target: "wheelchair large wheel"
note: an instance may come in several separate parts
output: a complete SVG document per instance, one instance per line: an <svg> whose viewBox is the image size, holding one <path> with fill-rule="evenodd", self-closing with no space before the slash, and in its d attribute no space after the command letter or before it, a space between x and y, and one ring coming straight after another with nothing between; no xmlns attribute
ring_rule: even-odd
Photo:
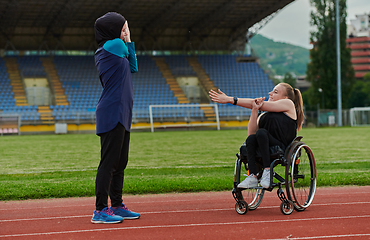
<svg viewBox="0 0 370 240"><path fill-rule="evenodd" d="M312 152L310 148L302 142L298 141L293 143L289 151L287 156L288 164L286 167L285 179L288 184L286 184L286 190L288 199L290 200L296 210L301 211L305 210L312 202L315 194L317 177L315 160Z"/></svg>
<svg viewBox="0 0 370 240"><path fill-rule="evenodd" d="M261 203L264 195L265 190L260 188L256 189L248 189L238 190L240 189L236 190L241 192L240 193L244 199L240 199L240 200L244 200L248 205L248 209L250 210L254 210L258 208L258 207ZM242 163L238 158L235 167L235 179L236 185L237 185L249 175L248 171L245 167L244 163Z"/></svg>

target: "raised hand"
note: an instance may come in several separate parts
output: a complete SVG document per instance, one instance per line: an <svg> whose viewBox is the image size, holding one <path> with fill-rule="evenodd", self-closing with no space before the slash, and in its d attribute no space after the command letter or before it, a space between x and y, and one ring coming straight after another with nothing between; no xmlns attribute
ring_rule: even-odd
<svg viewBox="0 0 370 240"><path fill-rule="evenodd" d="M131 42L130 36L130 32L128 24L128 22L127 20L123 27L122 31L123 39L126 43L129 42Z"/></svg>
<svg viewBox="0 0 370 240"><path fill-rule="evenodd" d="M230 97L228 96L219 89L218 90L218 94L216 91L212 90L209 91L209 95L211 99L213 102L222 103L222 104L230 102Z"/></svg>
<svg viewBox="0 0 370 240"><path fill-rule="evenodd" d="M252 109L260 109L262 106L264 102L265 98L266 97L261 97L259 98L255 98L252 104Z"/></svg>

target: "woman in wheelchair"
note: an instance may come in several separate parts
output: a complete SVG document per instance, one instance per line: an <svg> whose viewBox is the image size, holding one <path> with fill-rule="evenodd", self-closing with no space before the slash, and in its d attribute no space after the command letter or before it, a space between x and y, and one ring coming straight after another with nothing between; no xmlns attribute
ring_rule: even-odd
<svg viewBox="0 0 370 240"><path fill-rule="evenodd" d="M236 187L241 188L251 188L259 186L257 176L258 171L257 160L258 152L262 160L263 173L259 184L264 188L270 188L270 147L274 146L278 146L284 151L287 146L291 143L296 136L297 130L301 129L304 117L303 110L303 103L301 94L299 90L291 87L288 83L280 83L270 92L268 101L264 101L266 98L243 98L229 97L219 89L218 93L210 89L209 95L214 102L225 104L228 103L251 109L252 111L248 126L248 137L246 141L248 165L250 175ZM258 116L258 111L265 112Z"/></svg>

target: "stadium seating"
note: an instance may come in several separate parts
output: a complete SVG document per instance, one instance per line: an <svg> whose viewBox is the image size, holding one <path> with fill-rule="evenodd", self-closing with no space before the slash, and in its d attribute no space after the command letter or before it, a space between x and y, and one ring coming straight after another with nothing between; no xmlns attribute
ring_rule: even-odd
<svg viewBox="0 0 370 240"><path fill-rule="evenodd" d="M40 60L39 56L23 56L17 58L17 62L19 66L20 74L25 77L45 77L46 75L45 71L44 70L44 66L43 68L42 63Z"/></svg>
<svg viewBox="0 0 370 240"><path fill-rule="evenodd" d="M168 104L177 104L177 101L162 75L155 63L150 56L138 56L138 65L139 71L133 75L134 96L134 100L133 119L135 121L141 118L149 119L149 105Z"/></svg>
<svg viewBox="0 0 370 240"><path fill-rule="evenodd" d="M196 74L193 70L191 66L189 64L186 58L188 57L184 55L173 55L171 56L165 56L165 61L169 66L174 76L196 76Z"/></svg>
<svg viewBox="0 0 370 240"><path fill-rule="evenodd" d="M61 105L49 106L53 112L52 114L55 120L87 120L95 118L95 107L102 90L96 69L94 65L94 60L93 56L55 56L53 61L60 80L65 91L69 105Z"/></svg>
<svg viewBox="0 0 370 240"><path fill-rule="evenodd" d="M13 95L12 89L10 84L10 80L6 69L4 60L1 57L0 60L0 87L1 85L0 92L0 110L5 110L3 109L9 106L15 106L15 100L13 97L14 93Z"/></svg>
<svg viewBox="0 0 370 240"><path fill-rule="evenodd" d="M198 60L209 76L213 80L216 87L220 89L229 96L246 97L252 98L261 97L266 97L268 100L268 92L272 90L273 86L273 83L263 71L256 62L236 62L235 56L231 55L198 55ZM248 109L240 108L230 105L219 104L219 111L220 117L233 116L249 116L251 111Z"/></svg>
<svg viewBox="0 0 370 240"><path fill-rule="evenodd" d="M40 119L40 115L37 111L37 106L16 106L16 102L14 97L14 93L12 92L12 88L4 60L1 57L0 62L0 86L1 84L0 93L0 111L5 115L20 115L22 121L37 121ZM38 76L38 77L46 75L41 64L38 57L34 56L24 56L22 57L18 57L17 61L21 70L21 74L26 77L29 76Z"/></svg>
<svg viewBox="0 0 370 240"><path fill-rule="evenodd" d="M51 105L52 115L56 121L63 120L95 120L95 108L100 96L102 89L94 63L94 59L92 55L87 56L54 56L53 62L68 101L69 105ZM247 97L268 97L268 92L273 88L273 84L256 62L249 62L237 63L234 55L199 55L198 61L217 87L221 89L230 96ZM139 72L133 74L134 98L133 121L148 121L149 115L148 105L178 104L178 102L152 57L147 55L138 55L138 62ZM22 121L34 121L40 119L40 115L37 111L37 106L16 106L10 82L4 60L0 57L0 113L5 114L20 114ZM202 110L197 108L182 108L182 110L171 108L164 108L154 113L154 117L162 121L166 119L178 120L188 117L202 118L204 114ZM23 76L47 76L39 56L16 57L20 72ZM186 55L173 55L171 56L162 56L175 77L180 76L197 76L188 62ZM250 110L228 105L219 104L220 117L233 119L244 118L250 116Z"/></svg>

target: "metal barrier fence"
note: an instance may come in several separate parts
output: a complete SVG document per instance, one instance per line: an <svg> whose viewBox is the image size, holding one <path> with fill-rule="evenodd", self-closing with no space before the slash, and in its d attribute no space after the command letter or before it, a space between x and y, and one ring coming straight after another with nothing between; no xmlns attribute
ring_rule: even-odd
<svg viewBox="0 0 370 240"><path fill-rule="evenodd" d="M305 114L306 118L304 123L304 127L317 126L317 127L324 126L337 126L338 115L338 111L335 109L321 109L317 111L306 111ZM345 126L350 126L350 112L348 109L344 109L343 111L342 109L342 125Z"/></svg>

